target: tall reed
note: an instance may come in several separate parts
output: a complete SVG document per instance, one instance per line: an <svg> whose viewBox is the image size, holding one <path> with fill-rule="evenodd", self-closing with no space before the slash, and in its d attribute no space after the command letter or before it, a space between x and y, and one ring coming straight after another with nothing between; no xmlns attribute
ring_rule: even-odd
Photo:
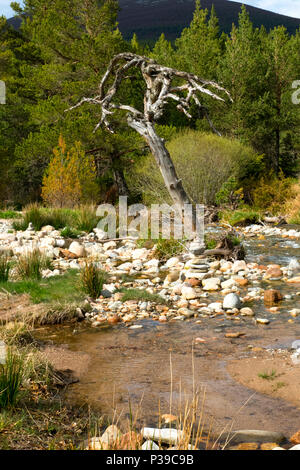
<svg viewBox="0 0 300 470"><path fill-rule="evenodd" d="M0 364L0 409L7 408L16 404L22 383L24 372L24 361L21 355L15 353L8 349L6 360L5 364Z"/></svg>

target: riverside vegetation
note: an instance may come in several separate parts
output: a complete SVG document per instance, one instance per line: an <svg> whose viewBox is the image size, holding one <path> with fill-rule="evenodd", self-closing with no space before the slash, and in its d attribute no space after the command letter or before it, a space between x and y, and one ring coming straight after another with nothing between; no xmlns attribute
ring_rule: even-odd
<svg viewBox="0 0 300 470"><path fill-rule="evenodd" d="M164 429L140 428L132 422L121 433L116 423L107 428L106 418L85 408L63 405L63 390L71 380L65 373L55 370L43 355L44 343L35 339L35 327L42 325L84 322L96 329L106 325L125 325L130 329L144 328L140 320L149 319L161 323L190 321L201 322L203 318L210 319L220 316L232 320L233 324L240 318L266 327L272 319L258 316L250 303L261 299L269 305L271 313L278 310L278 302L284 299L280 292L264 287L264 283L283 282L298 285L300 266L294 261L288 266L271 265L261 266L254 262L246 263L243 259L227 260L209 255L191 256L187 243L135 240L131 238L118 241L105 240L106 234L95 227L92 232L82 232L76 240L63 237L64 229L58 230L48 224L36 232L31 224L23 231L13 229L15 220L1 219L1 278L1 339L7 350L6 363L1 366L0 381L2 391L0 441L2 447L17 448L88 448L92 449L161 448L175 447L181 449L210 447L214 445L201 422L201 405L187 404L181 416L163 415L161 422L174 422L173 427ZM253 225L233 232L234 246L241 242L243 237L258 237L274 235L291 239L300 238L299 230ZM215 247L227 232L217 233L207 231L206 244L208 251ZM240 331L226 332L226 338L242 338L244 333ZM290 312L291 322L299 316L300 309L292 308ZM276 380L274 371L261 373L261 377ZM45 209L35 206L33 213L35 219L39 211L43 214ZM198 418L190 411L193 406L199 410ZM284 382L276 382L274 390L282 388ZM22 217L29 221L31 208ZM279 432L274 438L278 443L282 438ZM62 209L56 211L69 215ZM297 349L293 360L297 361ZM215 448L220 448L220 444L215 443Z"/></svg>

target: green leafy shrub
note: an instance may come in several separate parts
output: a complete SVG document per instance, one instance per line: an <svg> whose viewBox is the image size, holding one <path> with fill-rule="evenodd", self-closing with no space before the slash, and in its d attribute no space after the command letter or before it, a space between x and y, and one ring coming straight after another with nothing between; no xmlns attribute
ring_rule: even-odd
<svg viewBox="0 0 300 470"><path fill-rule="evenodd" d="M0 409L4 409L15 405L19 394L22 382L24 371L24 361L22 357L18 354L11 351L11 349L8 349L6 360L5 364L0 364Z"/></svg>
<svg viewBox="0 0 300 470"><path fill-rule="evenodd" d="M188 130L177 134L167 145L176 169L178 176L183 182L186 191L195 203L214 204L218 193L229 178L233 178L237 181L238 187L242 187L247 175L252 174L255 168L257 173L262 166L262 157L256 154L252 148L243 144L239 141L193 130ZM153 157L150 153L143 159L137 162L131 173L127 175L129 186L132 192L143 195L144 203L149 204L155 202L162 202L172 203L162 177Z"/></svg>
<svg viewBox="0 0 300 470"><path fill-rule="evenodd" d="M21 256L20 257L16 266L18 276L23 280L28 279L33 279L37 280L41 279L42 275L42 269L50 269L52 266L51 260L40 252L40 251L36 249L28 253Z"/></svg>
<svg viewBox="0 0 300 470"><path fill-rule="evenodd" d="M231 207L236 208L242 203L243 199L243 189L239 188L239 184L235 177L230 177L222 186L220 190L216 195L215 201L219 205L225 204L229 204Z"/></svg>
<svg viewBox="0 0 300 470"><path fill-rule="evenodd" d="M101 294L102 288L103 290L103 285L106 281L108 276L107 273L101 270L92 262L87 262L83 268L81 268L80 275L80 283L82 288L84 292L94 299L98 298Z"/></svg>

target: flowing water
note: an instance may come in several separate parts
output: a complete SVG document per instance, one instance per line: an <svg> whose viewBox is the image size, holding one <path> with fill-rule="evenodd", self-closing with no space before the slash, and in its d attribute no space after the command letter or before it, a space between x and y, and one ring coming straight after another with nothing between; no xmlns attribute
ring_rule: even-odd
<svg viewBox="0 0 300 470"><path fill-rule="evenodd" d="M157 426L159 414L170 413L175 414L183 410L186 402L197 396L200 402L204 402L204 416L205 428L211 426L217 434L226 427L279 430L289 434L299 429L300 409L279 399L257 393L235 382L225 369L228 360L249 356L249 344L266 348L289 348L294 339L300 339L300 317L296 318L293 324L287 322L290 317L288 310L300 307L300 296L290 300L285 300L280 314L272 314L261 301L252 302L251 306L257 315L272 320L268 326L258 325L250 317L241 317L239 321L218 316L214 318L191 319L183 322L171 321L165 324L150 320L135 321L143 327L134 331L123 325L93 329L84 324L66 327L59 326L45 329L39 334L56 344L64 345L71 351L85 354L86 361L79 382L69 386L66 399L77 404L89 403L111 417L113 413L123 422L133 414L141 424ZM257 237L244 239L247 252L246 261L267 264L274 263L287 266L292 258L300 258L300 241L271 236L261 241ZM262 287L277 288L284 294L300 291L300 286L277 281L266 284ZM226 331L246 331L246 337L230 341L224 338ZM204 343L194 342L198 337L206 339ZM210 298L220 300L220 294L216 294Z"/></svg>

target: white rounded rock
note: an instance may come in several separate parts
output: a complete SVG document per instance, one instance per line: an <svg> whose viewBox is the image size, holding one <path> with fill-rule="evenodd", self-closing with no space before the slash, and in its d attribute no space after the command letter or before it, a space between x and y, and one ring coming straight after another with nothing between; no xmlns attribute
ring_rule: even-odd
<svg viewBox="0 0 300 470"><path fill-rule="evenodd" d="M228 309L241 308L242 303L240 298L237 294L233 293L229 293L231 294L226 295L223 301L223 307L224 309Z"/></svg>
<svg viewBox="0 0 300 470"><path fill-rule="evenodd" d="M79 257L84 257L85 255L85 250L84 248L79 242L75 241L73 242L72 242L69 248L69 250L72 254L73 253Z"/></svg>

